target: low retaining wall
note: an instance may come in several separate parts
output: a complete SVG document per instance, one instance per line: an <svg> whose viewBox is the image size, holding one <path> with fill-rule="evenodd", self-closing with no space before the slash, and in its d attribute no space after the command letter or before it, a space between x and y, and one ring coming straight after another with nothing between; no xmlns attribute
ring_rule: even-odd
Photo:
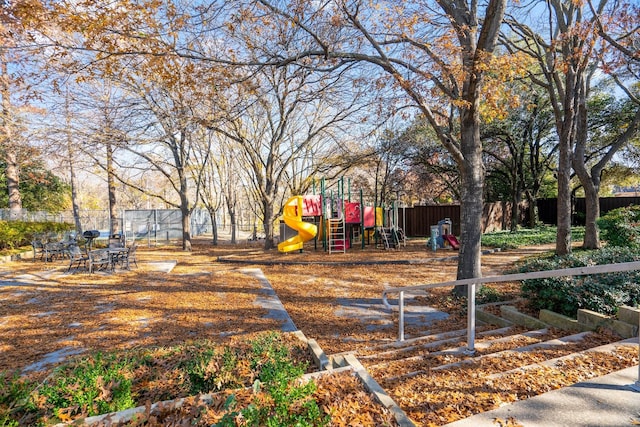
<svg viewBox="0 0 640 427"><path fill-rule="evenodd" d="M511 324L521 325L530 328L541 328L552 326L564 330L582 332L595 330L599 328L605 328L613 331L624 338L632 338L638 336L640 320L640 308L636 308L625 306L619 308L617 319L587 309L579 309L576 319L544 309L540 311L539 319L519 312L515 307L508 305L500 305L501 317L494 315L483 310L483 306L478 306L476 311L478 319L484 322L504 326Z"/></svg>

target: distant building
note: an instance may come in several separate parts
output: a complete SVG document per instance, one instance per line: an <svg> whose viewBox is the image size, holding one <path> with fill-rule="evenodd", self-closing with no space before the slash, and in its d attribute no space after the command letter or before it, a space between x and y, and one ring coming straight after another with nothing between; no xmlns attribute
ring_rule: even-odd
<svg viewBox="0 0 640 427"><path fill-rule="evenodd" d="M640 197L640 185L635 186L613 186L613 193L615 197Z"/></svg>

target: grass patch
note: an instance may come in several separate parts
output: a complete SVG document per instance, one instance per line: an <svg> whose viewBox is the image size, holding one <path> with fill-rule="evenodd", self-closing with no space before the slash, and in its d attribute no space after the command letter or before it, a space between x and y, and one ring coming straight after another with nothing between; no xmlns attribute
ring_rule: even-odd
<svg viewBox="0 0 640 427"><path fill-rule="evenodd" d="M515 249L520 247L552 243L556 242L557 231L557 227L547 226L543 226L535 228L523 228L514 232L506 231L502 231L490 233L486 233L482 235L482 245L486 247L506 249ZM584 236L584 227L572 227L572 240L577 241L583 240Z"/></svg>
<svg viewBox="0 0 640 427"><path fill-rule="evenodd" d="M227 404L218 414L223 425L228 425L240 415L254 421L254 425L326 425L327 415L322 413L311 396L315 390L314 382L299 384L295 382L306 372L310 358L306 345L291 335L271 332L257 335L249 340L234 340L225 347L206 341L202 341L166 348L142 349L122 352L98 353L76 359L56 369L41 383L6 371L0 375L0 426L42 425L73 420L145 405L146 403L179 398L196 394L252 388L253 392L250 402L239 403L232 392Z"/></svg>

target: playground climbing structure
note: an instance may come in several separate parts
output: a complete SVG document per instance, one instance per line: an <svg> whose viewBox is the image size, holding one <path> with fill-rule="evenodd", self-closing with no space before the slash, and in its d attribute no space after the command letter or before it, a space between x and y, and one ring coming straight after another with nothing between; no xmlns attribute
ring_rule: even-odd
<svg viewBox="0 0 640 427"><path fill-rule="evenodd" d="M397 248L406 245L403 231L398 226L398 210L396 204L390 209L365 205L362 191L359 192L359 201L351 201L351 190L345 191L343 177L338 182L336 189L329 191L325 188L325 180L321 181L320 194L291 197L285 204L282 217L288 229L281 227L281 239L284 241L277 246L281 252L289 252L302 249L305 242L315 238L314 246L321 242L323 248L330 253L345 252L355 244L360 244L362 248L371 243L371 238L375 240L376 247L382 247L386 249ZM297 232L295 236L287 238L287 234L292 231Z"/></svg>

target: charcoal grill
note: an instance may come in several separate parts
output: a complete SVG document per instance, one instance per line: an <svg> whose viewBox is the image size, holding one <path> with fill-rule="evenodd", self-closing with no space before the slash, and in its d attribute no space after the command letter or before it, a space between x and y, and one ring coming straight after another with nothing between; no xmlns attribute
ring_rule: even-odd
<svg viewBox="0 0 640 427"><path fill-rule="evenodd" d="M83 232L83 237L86 241L86 246L87 250L91 250L93 246L93 242L98 236L99 238L100 232L97 230L88 230Z"/></svg>

